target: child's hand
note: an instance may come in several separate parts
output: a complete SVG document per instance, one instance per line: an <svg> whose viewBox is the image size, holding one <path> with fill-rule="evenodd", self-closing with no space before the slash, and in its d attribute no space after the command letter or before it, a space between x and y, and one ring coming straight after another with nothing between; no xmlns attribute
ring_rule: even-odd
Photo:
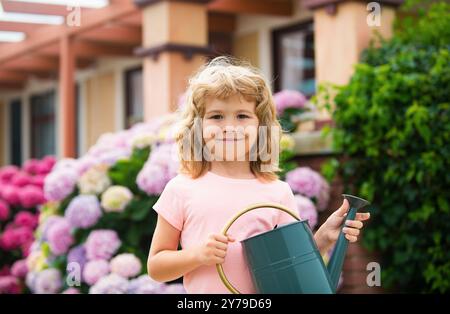
<svg viewBox="0 0 450 314"><path fill-rule="evenodd" d="M319 247L329 247L334 245L338 238L341 231L342 224L349 209L349 203L345 198L340 208L333 212L330 216L325 222L319 229L316 233L315 237ZM368 220L370 217L370 213L366 212L367 213L357 213L355 219L346 221L346 225L342 230L346 238L351 242L356 242L360 233L360 229L364 226L362 221Z"/></svg>
<svg viewBox="0 0 450 314"><path fill-rule="evenodd" d="M204 244L197 248L196 254L198 258L201 265L206 265L210 266L211 265L220 264L224 263L225 258L228 245L228 242L234 242L235 240L234 238L228 235L226 236L222 234L210 234Z"/></svg>
<svg viewBox="0 0 450 314"><path fill-rule="evenodd" d="M349 209L349 205L348 200L344 199L343 203L339 209L338 209L326 220L325 225L327 225L328 233L328 237L333 243L337 241L341 228L342 224ZM343 233L345 233L345 237L351 242L356 242L363 226L363 221L370 219L370 213L366 212L367 213L357 213L355 219L346 221L346 225L342 230Z"/></svg>

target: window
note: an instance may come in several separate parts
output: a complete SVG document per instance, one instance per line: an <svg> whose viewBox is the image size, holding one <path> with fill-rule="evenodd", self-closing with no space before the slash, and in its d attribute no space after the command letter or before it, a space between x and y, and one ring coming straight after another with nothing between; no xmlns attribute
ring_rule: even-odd
<svg viewBox="0 0 450 314"><path fill-rule="evenodd" d="M315 93L315 78L313 22L307 22L287 27L280 29L274 30L272 34L273 67L275 80L274 90L277 91L285 89L297 90L309 97Z"/></svg>
<svg viewBox="0 0 450 314"><path fill-rule="evenodd" d="M55 93L51 91L44 93L31 96L30 102L31 110L31 158L41 158L47 155L55 155Z"/></svg>
<svg viewBox="0 0 450 314"><path fill-rule="evenodd" d="M126 119L125 123L126 129L137 123L142 122L144 118L143 113L143 78L142 67L131 69L125 72L125 119Z"/></svg>
<svg viewBox="0 0 450 314"><path fill-rule="evenodd" d="M11 163L15 165L20 166L22 162L22 146L21 148L22 143L21 138L22 140L22 104L20 99L14 99L10 104L10 134L11 132L10 140L11 138L10 147L10 153L11 153L10 157Z"/></svg>

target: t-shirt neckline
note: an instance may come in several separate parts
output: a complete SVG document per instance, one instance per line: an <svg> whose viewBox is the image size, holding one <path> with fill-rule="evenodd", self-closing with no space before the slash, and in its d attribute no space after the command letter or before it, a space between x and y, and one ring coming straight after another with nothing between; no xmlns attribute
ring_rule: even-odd
<svg viewBox="0 0 450 314"><path fill-rule="evenodd" d="M239 182L246 183L258 181L258 178L245 179L243 178L236 178L228 177L217 174L210 171L207 171L207 175L211 176L209 177L214 177L225 181L234 182Z"/></svg>

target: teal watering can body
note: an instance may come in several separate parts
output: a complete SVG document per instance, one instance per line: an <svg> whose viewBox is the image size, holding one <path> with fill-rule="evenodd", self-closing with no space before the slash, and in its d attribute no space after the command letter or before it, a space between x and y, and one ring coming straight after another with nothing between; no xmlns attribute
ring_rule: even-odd
<svg viewBox="0 0 450 314"><path fill-rule="evenodd" d="M348 245L348 241L343 233L340 234L327 268L318 249L307 220L300 220L287 208L273 204L258 204L244 210L229 223L223 231L224 235L233 222L243 214L251 210L262 207L270 207L280 209L296 217L299 221L283 225L271 230L254 236L242 241L245 256L255 288L258 293L293 293L297 294L310 293L330 294L335 293L338 283ZM354 220L357 210L369 204L367 201L344 193L344 197L350 202L350 208L345 219ZM224 273L221 265L217 265L218 272L223 282L231 292L238 293L240 292L229 282Z"/></svg>

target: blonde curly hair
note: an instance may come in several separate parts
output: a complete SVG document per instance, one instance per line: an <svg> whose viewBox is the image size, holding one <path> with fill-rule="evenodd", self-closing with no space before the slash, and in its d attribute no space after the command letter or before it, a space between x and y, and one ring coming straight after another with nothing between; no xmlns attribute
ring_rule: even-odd
<svg viewBox="0 0 450 314"><path fill-rule="evenodd" d="M234 95L242 96L245 100L256 104L255 111L259 121L259 126L267 126L265 140L260 141L261 133L258 131L257 147L251 149L258 149L256 160L250 162L251 171L260 181L269 182L279 178L276 172L280 171L278 164L279 143L282 132L281 127L277 119L275 106L270 87L259 70L244 61L228 56L219 56L201 66L197 72L190 77L188 86L180 112L181 118L178 131L175 135L180 157L180 173L186 174L195 179L201 176L208 171L210 162L206 160L202 153L200 158L195 158L194 146L190 145L189 151L183 151L186 138L193 144L196 140L194 134L191 130L187 136L186 131L195 129L194 121L204 117L206 101L209 97L225 100ZM270 154L271 158L261 158L262 153ZM202 134L201 138L202 148L205 144Z"/></svg>

